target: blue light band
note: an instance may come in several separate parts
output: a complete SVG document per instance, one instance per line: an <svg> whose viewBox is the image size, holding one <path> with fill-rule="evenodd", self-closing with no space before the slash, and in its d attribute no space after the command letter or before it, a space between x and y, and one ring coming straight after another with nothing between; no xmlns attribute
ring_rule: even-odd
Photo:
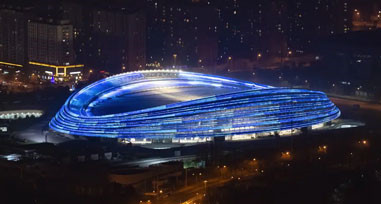
<svg viewBox="0 0 381 204"><path fill-rule="evenodd" d="M50 128L55 131L67 134L83 136L119 138L153 139L207 137L216 137L245 134L262 133L302 128L330 121L340 116L340 111L322 92L297 89L280 88L222 77L204 74L170 70L153 70L126 73L113 76L96 82L84 88L70 97L49 124ZM153 90L164 87L180 87L205 86L227 88L233 90L227 93L176 103L120 113L103 115L92 115L92 108L98 104L117 96Z"/></svg>

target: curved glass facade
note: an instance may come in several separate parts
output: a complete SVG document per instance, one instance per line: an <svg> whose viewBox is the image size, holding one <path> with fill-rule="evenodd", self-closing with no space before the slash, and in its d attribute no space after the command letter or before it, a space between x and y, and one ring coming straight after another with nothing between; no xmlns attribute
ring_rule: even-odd
<svg viewBox="0 0 381 204"><path fill-rule="evenodd" d="M340 116L340 111L322 92L298 89L280 88L216 76L189 72L170 70L150 70L133 72L116 75L96 82L73 94L66 102L50 123L50 128L58 132L72 135L131 139L136 140L157 139L204 138L238 135L257 134L302 128L330 121Z"/></svg>

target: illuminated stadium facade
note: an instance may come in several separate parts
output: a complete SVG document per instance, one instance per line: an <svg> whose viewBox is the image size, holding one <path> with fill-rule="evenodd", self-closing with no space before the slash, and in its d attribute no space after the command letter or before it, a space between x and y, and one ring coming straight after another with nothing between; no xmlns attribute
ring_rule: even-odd
<svg viewBox="0 0 381 204"><path fill-rule="evenodd" d="M340 111L327 97L324 93L315 91L274 87L217 76L174 70L148 70L119 74L96 82L73 94L66 102L50 123L50 128L57 132L71 135L97 137L118 138L127 143L143 144L159 142L178 143L193 143L211 141L215 137L223 137L227 140L244 139L252 139L265 136L291 134L298 131L302 128L318 126L339 117Z"/></svg>

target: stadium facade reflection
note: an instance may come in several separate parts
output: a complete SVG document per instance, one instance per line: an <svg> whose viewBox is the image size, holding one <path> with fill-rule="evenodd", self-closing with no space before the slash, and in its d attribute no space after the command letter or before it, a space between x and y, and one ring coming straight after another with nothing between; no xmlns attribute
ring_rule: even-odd
<svg viewBox="0 0 381 204"><path fill-rule="evenodd" d="M328 122L340 116L340 111L322 92L298 89L280 88L211 75L174 70L149 70L125 73L106 78L92 84L73 94L65 103L49 124L51 129L60 133L82 136L120 138L127 142L142 144L151 143L156 140L167 141L174 143L193 143L210 141L215 137L224 137L228 139L241 138L255 138L259 136L289 133L308 127Z"/></svg>

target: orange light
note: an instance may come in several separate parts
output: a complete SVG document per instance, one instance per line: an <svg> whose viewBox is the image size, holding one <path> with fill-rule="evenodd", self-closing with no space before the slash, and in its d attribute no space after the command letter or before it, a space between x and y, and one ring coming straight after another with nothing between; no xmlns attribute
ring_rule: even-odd
<svg viewBox="0 0 381 204"><path fill-rule="evenodd" d="M321 146L319 146L317 151L319 152L317 153L326 153L327 151L327 146L325 145Z"/></svg>
<svg viewBox="0 0 381 204"><path fill-rule="evenodd" d="M291 154L288 150L287 152L282 152L281 155L281 159L288 160L292 159L291 158Z"/></svg>

